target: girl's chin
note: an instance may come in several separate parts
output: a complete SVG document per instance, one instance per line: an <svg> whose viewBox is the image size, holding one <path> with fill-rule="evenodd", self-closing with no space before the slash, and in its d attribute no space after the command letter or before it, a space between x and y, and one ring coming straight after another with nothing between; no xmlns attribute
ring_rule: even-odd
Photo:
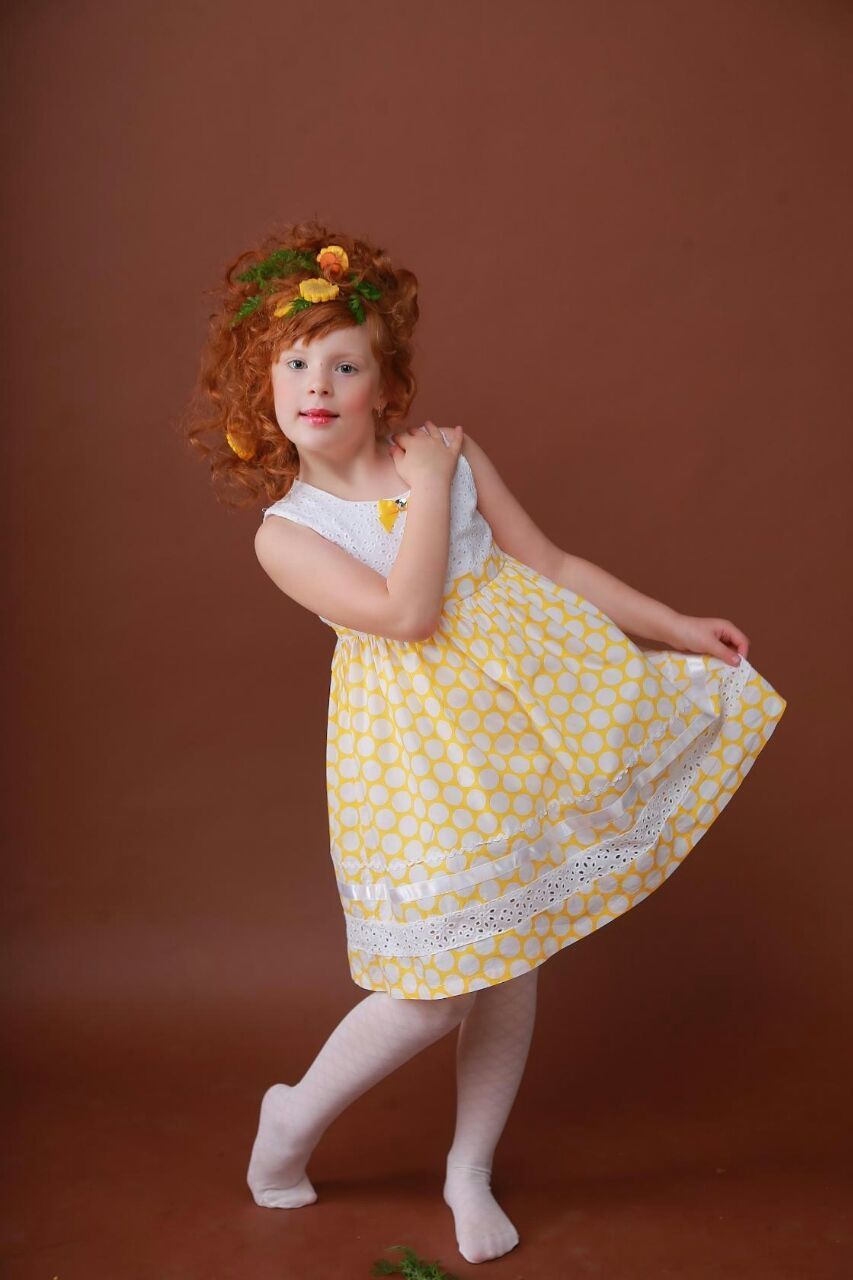
<svg viewBox="0 0 853 1280"><path fill-rule="evenodd" d="M335 417L327 419L313 419L309 417L300 415L300 423L307 426L313 430L319 431L323 431L338 425L340 421L340 417Z"/></svg>

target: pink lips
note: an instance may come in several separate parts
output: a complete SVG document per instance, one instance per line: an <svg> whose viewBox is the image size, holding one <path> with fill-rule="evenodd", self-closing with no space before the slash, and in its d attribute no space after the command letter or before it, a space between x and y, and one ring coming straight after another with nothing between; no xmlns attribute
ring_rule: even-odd
<svg viewBox="0 0 853 1280"><path fill-rule="evenodd" d="M327 422L333 420L337 415L322 411L308 411L301 414L311 421L318 422Z"/></svg>

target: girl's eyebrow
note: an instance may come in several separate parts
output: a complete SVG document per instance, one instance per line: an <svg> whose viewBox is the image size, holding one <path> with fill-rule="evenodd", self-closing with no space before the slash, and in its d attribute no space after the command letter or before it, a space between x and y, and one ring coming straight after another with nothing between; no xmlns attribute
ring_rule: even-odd
<svg viewBox="0 0 853 1280"><path fill-rule="evenodd" d="M303 358L308 353L293 348L287 348L279 354L285 355L292 354ZM339 356L346 356L350 358L360 359L362 357L356 353L349 351L339 351L333 354Z"/></svg>

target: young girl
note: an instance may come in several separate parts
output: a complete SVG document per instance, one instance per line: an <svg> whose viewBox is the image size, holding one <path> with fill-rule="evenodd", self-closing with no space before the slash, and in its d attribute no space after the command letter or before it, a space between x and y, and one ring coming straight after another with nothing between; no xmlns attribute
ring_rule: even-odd
<svg viewBox="0 0 853 1280"><path fill-rule="evenodd" d="M275 585L333 629L326 766L331 854L343 909L352 979L368 992L331 1034L302 1079L266 1090L247 1177L257 1205L295 1209L317 1200L305 1166L322 1133L347 1105L423 1048L458 1026L456 1124L443 1186L462 1256L471 1263L496 1258L515 1247L519 1233L489 1191L493 1156L522 1077L534 1023L538 970L545 960L643 901L676 869L738 789L787 705L748 661L746 635L726 618L686 616L636 591L594 564L555 545L519 504L483 450L461 427L403 426L415 392L411 340L418 313L416 278L374 245L310 222L290 226L232 264L203 358L199 388L206 410L191 416L189 435L231 487L230 501L270 499L255 538L256 557ZM535 413L555 412L539 383L530 391Z"/></svg>

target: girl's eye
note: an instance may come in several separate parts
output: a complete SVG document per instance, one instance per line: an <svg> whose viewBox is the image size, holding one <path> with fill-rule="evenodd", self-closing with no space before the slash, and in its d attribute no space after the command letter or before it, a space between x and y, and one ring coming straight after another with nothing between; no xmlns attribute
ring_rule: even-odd
<svg viewBox="0 0 853 1280"><path fill-rule="evenodd" d="M298 361L301 365L305 363L301 358L292 358L286 362L289 367ZM349 368L357 372L357 368L349 362L341 362L341 365Z"/></svg>

